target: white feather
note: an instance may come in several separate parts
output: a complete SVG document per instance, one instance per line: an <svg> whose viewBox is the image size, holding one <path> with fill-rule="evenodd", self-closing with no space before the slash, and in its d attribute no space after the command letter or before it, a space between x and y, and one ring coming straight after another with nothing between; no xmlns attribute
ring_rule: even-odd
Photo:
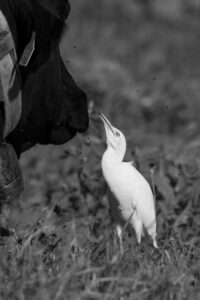
<svg viewBox="0 0 200 300"><path fill-rule="evenodd" d="M122 226L129 220L136 233L137 240L140 243L143 230L143 226L152 238L154 247L157 247L156 239L156 225L155 204L153 194L149 184L146 180L130 162L123 162L126 149L126 140L122 132L112 126L110 122L101 113L100 115L102 120L103 120L106 132L107 140L107 149L103 155L102 160L102 172L113 196L108 198L112 214L115 222L118 227L118 233L119 231L119 226Z"/></svg>

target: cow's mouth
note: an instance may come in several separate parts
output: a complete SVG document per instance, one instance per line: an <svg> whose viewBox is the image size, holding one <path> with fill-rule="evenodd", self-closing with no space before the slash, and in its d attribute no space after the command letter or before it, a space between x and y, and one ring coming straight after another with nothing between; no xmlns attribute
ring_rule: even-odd
<svg viewBox="0 0 200 300"><path fill-rule="evenodd" d="M53 128L51 132L50 139L51 143L59 145L67 142L73 138L77 132L77 130L68 125L67 125L63 122L61 122L61 123L54 128Z"/></svg>

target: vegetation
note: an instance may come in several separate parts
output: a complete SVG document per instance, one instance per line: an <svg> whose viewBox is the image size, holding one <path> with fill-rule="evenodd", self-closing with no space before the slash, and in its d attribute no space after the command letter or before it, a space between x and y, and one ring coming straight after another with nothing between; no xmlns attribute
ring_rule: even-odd
<svg viewBox="0 0 200 300"><path fill-rule="evenodd" d="M190 7L186 7L184 1L172 0L175 6L168 11L154 1L152 6L141 6L137 1L101 0L76 0L72 5L72 12L68 31L62 45L62 50L66 64L81 85L87 92L89 100L90 128L86 134L77 136L73 141L60 147L52 146L38 146L23 154L20 162L23 170L26 189L20 199L2 210L1 217L0 244L0 299L53 299L57 300L72 299L129 300L200 299L200 293L200 123L199 118L200 100L200 60L199 51L200 47L199 34L200 30L197 1L190 1ZM102 176L100 164L102 155L106 146L103 126L98 117L97 111L101 111L127 136L128 146L126 160L133 160L136 166L155 188L159 250L154 250L148 236L143 239L141 245L137 245L134 235L124 232L125 255L120 256L117 238L111 221L107 199L107 188Z"/></svg>

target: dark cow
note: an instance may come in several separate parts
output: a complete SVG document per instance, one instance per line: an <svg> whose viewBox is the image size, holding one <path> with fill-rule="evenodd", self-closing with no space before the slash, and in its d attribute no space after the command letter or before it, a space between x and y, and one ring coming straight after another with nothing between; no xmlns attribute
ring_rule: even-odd
<svg viewBox="0 0 200 300"><path fill-rule="evenodd" d="M16 79L16 87L11 93L15 94L20 88L22 92L22 111L21 118L17 126L6 138L14 147L18 155L26 149L31 147L37 143L46 144L61 144L67 142L78 132L82 132L86 130L88 126L87 99L85 94L76 84L72 77L67 70L62 60L59 49L59 43L62 35L65 29L65 22L70 10L70 6L67 0L0 0L0 9L6 18L14 39L17 57L19 61L26 46L30 40L33 32L35 32L35 49L26 67L16 65L18 76ZM2 142L2 127L4 116L4 112L0 105L0 142ZM19 78L21 78L21 86L18 87Z"/></svg>

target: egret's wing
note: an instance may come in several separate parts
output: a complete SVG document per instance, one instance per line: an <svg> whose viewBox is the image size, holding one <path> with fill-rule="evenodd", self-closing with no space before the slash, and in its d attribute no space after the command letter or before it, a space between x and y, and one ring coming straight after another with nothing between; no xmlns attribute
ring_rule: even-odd
<svg viewBox="0 0 200 300"><path fill-rule="evenodd" d="M147 226L155 220L155 207L153 194L149 184L143 176L132 165L128 163L124 163L121 167L119 172L118 173L117 177L121 176L121 185L122 185L125 192L124 192L129 200L131 196L131 201L132 209L136 208L138 216L140 216L143 221L143 223L145 227Z"/></svg>
<svg viewBox="0 0 200 300"><path fill-rule="evenodd" d="M104 176L111 190L119 200L121 199L124 201L128 201L132 202L133 207L135 207L140 199L141 198L151 198L152 196L151 188L143 176L129 163L121 163L121 164L114 166L113 167L109 169L103 170Z"/></svg>

